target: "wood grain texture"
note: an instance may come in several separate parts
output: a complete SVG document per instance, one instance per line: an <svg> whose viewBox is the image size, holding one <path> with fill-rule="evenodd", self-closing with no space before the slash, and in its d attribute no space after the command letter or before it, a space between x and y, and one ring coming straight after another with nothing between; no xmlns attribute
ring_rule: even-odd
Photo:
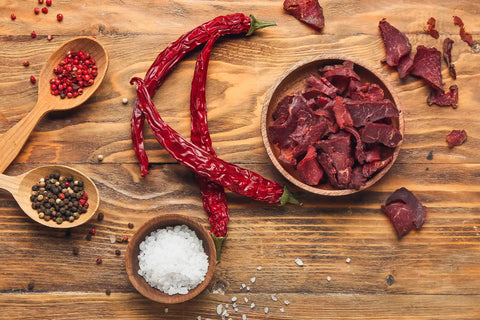
<svg viewBox="0 0 480 320"><path fill-rule="evenodd" d="M250 319L480 319L480 97L480 57L461 41L451 16L459 15L475 40L480 40L480 3L469 1L321 1L327 25L322 33L315 32L283 12L282 1L179 0L175 1L77 1L55 0L47 15L33 15L34 2L0 0L0 133L4 133L25 117L37 100L37 87L29 82L30 75L38 75L48 56L62 43L74 37L95 35L109 52L110 65L102 86L85 104L72 110L49 113L38 123L24 147L5 173L14 176L44 164L64 164L85 172L97 185L101 198L99 210L106 215L104 221L93 220L70 231L46 229L23 214L10 194L0 190L0 319L198 319L220 319L216 312L217 304L228 304L232 319L240 319L243 313ZM212 52L206 91L212 141L219 156L289 186L304 205L280 207L256 202L227 192L231 218L229 234L213 279L206 291L190 302L169 306L144 299L130 284L125 269L125 243L110 243L110 236L131 236L144 222L163 213L186 213L208 224L197 186L191 172L175 162L157 143L150 131L146 130L146 146L153 170L143 179L131 146L129 123L136 90L128 83L131 76L143 76L158 53L183 33L216 16L236 12L252 13L261 20L276 21L278 26L261 30L251 37L231 37L218 41ZM320 54L347 54L370 65L393 85L405 112L405 139L397 160L387 175L369 189L350 196L331 198L302 192L287 182L269 161L260 134L260 114L267 90L283 72L297 61ZM454 82L442 64L444 87L457 83L460 97L458 110L427 105L428 87L413 77L402 82L395 71L381 63L385 51L376 25L384 17L408 36L414 50L420 44L440 48L445 37L455 40L452 56L459 77ZM188 138L190 130L189 96L195 61L198 55L197 49L179 64L153 98L158 110L169 124ZM399 241L379 206L401 185L411 190L429 209L424 227ZM468 137L466 144L449 150L444 137L451 129L467 129ZM422 31L430 16L436 17L440 37L437 41ZM231 298L238 297L239 313L233 312ZM85 236L94 227L97 233L89 242ZM59 11L65 16L60 24L54 17ZM294 263L297 257L305 261L302 268ZM29 35L33 29L40 35L34 40ZM242 282L251 287L249 292L241 288ZM96 257L103 257L102 265L95 264ZM54 40L47 41L46 34L54 34ZM31 65L26 68L21 63L27 59ZM96 160L99 154L104 156L103 163ZM9 19L13 11L18 19ZM129 104L121 104L125 96ZM426 159L431 151L434 159Z"/></svg>

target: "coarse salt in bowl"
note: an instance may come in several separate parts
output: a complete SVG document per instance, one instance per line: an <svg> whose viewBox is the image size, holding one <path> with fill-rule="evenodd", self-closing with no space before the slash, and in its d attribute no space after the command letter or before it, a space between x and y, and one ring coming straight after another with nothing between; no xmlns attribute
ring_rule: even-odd
<svg viewBox="0 0 480 320"><path fill-rule="evenodd" d="M129 243L126 254L126 268L129 279L133 286L144 296L154 301L165 303L180 303L193 298L204 290L212 278L216 263L216 253L214 243L207 229L197 221L186 216L174 214L168 214L151 219L141 226Z"/></svg>

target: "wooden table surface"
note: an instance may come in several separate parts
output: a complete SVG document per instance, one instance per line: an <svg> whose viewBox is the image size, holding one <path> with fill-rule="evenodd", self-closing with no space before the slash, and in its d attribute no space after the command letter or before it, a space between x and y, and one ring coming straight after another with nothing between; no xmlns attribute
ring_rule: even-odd
<svg viewBox="0 0 480 320"><path fill-rule="evenodd" d="M49 113L41 120L16 159L4 173L14 176L43 164L65 164L86 172L95 182L100 190L103 221L95 219L66 233L38 225L24 215L8 192L0 191L0 319L198 319L219 319L216 306L229 304L230 319L270 319L480 319L480 97L480 56L459 39L459 28L453 24L452 15L460 16L475 40L480 40L480 3L473 1L321 1L327 26L319 34L283 12L282 1L216 1L212 0L144 1L121 0L81 1L54 0L48 14L33 14L37 1L0 1L0 131L5 132L29 112L37 100L37 86L30 83L30 75L38 75L48 56L62 43L78 35L95 35L109 51L110 66L101 88L83 105L70 111ZM221 158L256 171L291 188L304 205L280 207L257 202L228 192L227 196L231 215L228 239L210 287L195 299L178 305L163 305L145 299L129 283L125 269L125 244L110 244L110 235L131 237L143 222L161 214L175 212L199 218L208 225L193 174L173 160L147 131L146 144L152 165L150 174L143 179L131 145L129 124L135 93L128 80L133 76L143 76L159 52L184 33L216 16L236 12L251 13L261 20L276 21L278 26L262 30L249 37L232 37L215 44L206 85L210 128L215 149ZM391 82L405 111L406 128L403 148L391 171L369 190L345 197L330 198L302 192L286 182L269 161L260 134L260 114L266 92L284 70L301 59L324 53L341 53L367 62ZM413 48L421 44L440 48L445 37L455 40L452 56L459 77L452 81L442 63L444 85L458 84L460 97L458 110L427 105L428 87L413 77L401 83L395 70L382 65L384 49L377 25L383 17L408 35ZM156 94L154 101L166 122L189 138L189 93L197 51L187 56ZM392 226L379 208L391 192L402 186L411 190L429 209L423 229L398 240ZM444 138L451 129L466 129L469 138L464 145L449 150ZM436 40L423 32L427 19L435 16L441 39ZM91 241L85 240L90 227L97 230ZM238 313L232 309L232 297L237 297ZM64 22L55 21L58 12L64 13ZM303 259L304 267L297 266L294 259ZM33 29L39 36L34 40L29 35ZM79 247L78 257L72 254L73 247ZM18 17L14 22L9 18L12 12ZM104 155L103 163L97 160L98 155ZM244 282L251 291L240 288ZM103 264L94 263L101 256ZM21 65L26 59L30 67ZM434 159L426 159L431 151Z"/></svg>

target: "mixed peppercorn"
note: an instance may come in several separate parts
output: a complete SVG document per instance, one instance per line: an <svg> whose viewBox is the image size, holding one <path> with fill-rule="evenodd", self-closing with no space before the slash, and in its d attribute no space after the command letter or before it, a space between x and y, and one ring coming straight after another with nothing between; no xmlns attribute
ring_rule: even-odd
<svg viewBox="0 0 480 320"><path fill-rule="evenodd" d="M75 180L73 176L61 176L59 172L54 172L48 176L41 178L38 183L32 186L32 192L30 198L32 204L32 208L37 211L40 218L46 221L52 220L59 224L65 221L72 222L80 217L80 215L86 213L89 206L88 199L88 195L84 189L84 182Z"/></svg>

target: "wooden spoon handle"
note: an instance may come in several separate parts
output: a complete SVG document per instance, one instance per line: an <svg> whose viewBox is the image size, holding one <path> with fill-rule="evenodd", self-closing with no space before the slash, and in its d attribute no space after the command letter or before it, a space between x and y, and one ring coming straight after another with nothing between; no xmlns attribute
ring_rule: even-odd
<svg viewBox="0 0 480 320"><path fill-rule="evenodd" d="M45 104L37 103L37 105L22 119L0 137L0 173L3 173L6 169L16 157L20 151L38 122L43 116L47 113L48 109Z"/></svg>
<svg viewBox="0 0 480 320"><path fill-rule="evenodd" d="M8 191L15 197L16 197L19 189L21 180L23 179L23 176L9 176L1 174L0 175L0 189L3 189Z"/></svg>

